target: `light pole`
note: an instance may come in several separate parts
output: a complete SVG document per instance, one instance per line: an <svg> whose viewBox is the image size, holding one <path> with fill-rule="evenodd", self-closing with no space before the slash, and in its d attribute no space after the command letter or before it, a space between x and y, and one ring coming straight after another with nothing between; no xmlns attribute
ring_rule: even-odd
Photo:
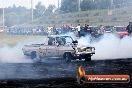
<svg viewBox="0 0 132 88"><path fill-rule="evenodd" d="M34 18L32 17L34 17L33 14L33 0L31 0L31 11L32 21L32 23Z"/></svg>
<svg viewBox="0 0 132 88"><path fill-rule="evenodd" d="M80 4L81 4L81 0L78 0L78 11L81 11Z"/></svg>
<svg viewBox="0 0 132 88"><path fill-rule="evenodd" d="M5 13L4 4L3 7L3 30L5 27Z"/></svg>
<svg viewBox="0 0 132 88"><path fill-rule="evenodd" d="M108 15L112 15L113 14L112 10L113 12L113 0L110 0L110 7L108 9Z"/></svg>
<svg viewBox="0 0 132 88"><path fill-rule="evenodd" d="M111 10L113 7L113 0L111 0Z"/></svg>
<svg viewBox="0 0 132 88"><path fill-rule="evenodd" d="M60 0L58 0L58 10L59 8Z"/></svg>

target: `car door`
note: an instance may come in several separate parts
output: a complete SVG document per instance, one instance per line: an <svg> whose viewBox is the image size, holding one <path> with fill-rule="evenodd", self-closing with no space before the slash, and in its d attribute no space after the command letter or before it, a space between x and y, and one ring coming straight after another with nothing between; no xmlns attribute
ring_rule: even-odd
<svg viewBox="0 0 132 88"><path fill-rule="evenodd" d="M63 45L59 45L58 47L57 45L56 52L58 54L55 54L59 57L62 57L66 49Z"/></svg>
<svg viewBox="0 0 132 88"><path fill-rule="evenodd" d="M56 48L57 52L56 50L58 56L61 57L63 56L66 51L70 52L74 49L71 47L72 39L69 37L64 37L64 42L63 40L64 44L60 45ZM62 37L61 39L63 39Z"/></svg>
<svg viewBox="0 0 132 88"><path fill-rule="evenodd" d="M43 57L47 57L47 46L41 46L38 51L39 51L39 53L40 57L45 58Z"/></svg>
<svg viewBox="0 0 132 88"><path fill-rule="evenodd" d="M49 57L56 57L57 55L57 53L56 50L57 52L56 47L58 46L54 45L49 45L47 48L46 56Z"/></svg>
<svg viewBox="0 0 132 88"><path fill-rule="evenodd" d="M58 56L59 57L63 57L64 53L67 52L74 52L73 48L69 45L61 45L59 46L58 46L56 50L58 51L56 51Z"/></svg>

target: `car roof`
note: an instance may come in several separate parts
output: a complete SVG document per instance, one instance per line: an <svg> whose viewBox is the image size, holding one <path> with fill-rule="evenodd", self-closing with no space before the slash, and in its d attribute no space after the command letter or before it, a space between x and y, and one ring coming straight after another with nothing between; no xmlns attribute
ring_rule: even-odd
<svg viewBox="0 0 132 88"><path fill-rule="evenodd" d="M125 26L113 26L116 27L127 27Z"/></svg>

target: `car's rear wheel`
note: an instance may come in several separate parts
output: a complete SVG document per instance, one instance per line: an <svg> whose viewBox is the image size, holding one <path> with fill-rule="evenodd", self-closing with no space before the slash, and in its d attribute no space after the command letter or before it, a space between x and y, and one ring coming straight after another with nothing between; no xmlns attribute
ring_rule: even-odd
<svg viewBox="0 0 132 88"><path fill-rule="evenodd" d="M37 56L36 52L34 51L32 52L31 53L31 59L34 60Z"/></svg>
<svg viewBox="0 0 132 88"><path fill-rule="evenodd" d="M31 59L35 62L40 62L41 60L37 52L36 51L32 51L34 52L31 52Z"/></svg>
<svg viewBox="0 0 132 88"><path fill-rule="evenodd" d="M91 61L91 55L86 55L85 57L85 61L88 61L86 62Z"/></svg>
<svg viewBox="0 0 132 88"><path fill-rule="evenodd" d="M68 63L71 62L72 58L72 54L70 53L65 53L64 56L64 61Z"/></svg>

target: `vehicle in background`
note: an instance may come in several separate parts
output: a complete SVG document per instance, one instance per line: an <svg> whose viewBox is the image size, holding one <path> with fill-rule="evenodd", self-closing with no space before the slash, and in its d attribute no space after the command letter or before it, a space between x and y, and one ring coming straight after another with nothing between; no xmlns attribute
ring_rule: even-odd
<svg viewBox="0 0 132 88"><path fill-rule="evenodd" d="M0 33L4 33L4 29L0 29Z"/></svg>
<svg viewBox="0 0 132 88"><path fill-rule="evenodd" d="M128 34L128 33L125 26L114 26L114 32L118 37L122 38L129 35Z"/></svg>
<svg viewBox="0 0 132 88"><path fill-rule="evenodd" d="M89 35L89 33L87 31L85 28L86 27L81 27L80 33L80 37L82 37L83 35L83 37L87 35ZM91 34L90 35L96 35L97 33L98 27L94 26L89 26L90 31L91 29Z"/></svg>
<svg viewBox="0 0 132 88"><path fill-rule="evenodd" d="M104 28L104 32L107 33L113 33L114 29L114 26L105 26Z"/></svg>
<svg viewBox="0 0 132 88"><path fill-rule="evenodd" d="M2 33L6 32L5 28L7 27L2 28L4 27L2 26L0 26L0 33Z"/></svg>
<svg viewBox="0 0 132 88"><path fill-rule="evenodd" d="M92 30L91 35L97 38L99 35L99 27L95 26L91 27L91 32Z"/></svg>

